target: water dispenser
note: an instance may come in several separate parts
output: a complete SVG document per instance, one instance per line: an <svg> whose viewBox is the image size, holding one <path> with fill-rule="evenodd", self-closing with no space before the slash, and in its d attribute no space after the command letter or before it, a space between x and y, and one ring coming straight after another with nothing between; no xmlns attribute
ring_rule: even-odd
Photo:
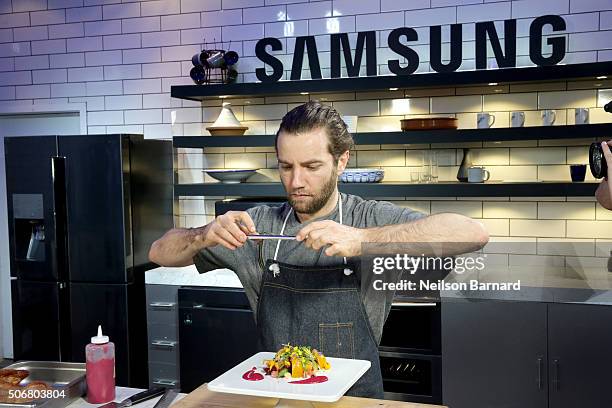
<svg viewBox="0 0 612 408"><path fill-rule="evenodd" d="M46 260L45 241L45 231L43 207L43 198L42 194L13 194L13 216L15 240L15 255L16 259L36 262L42 262Z"/></svg>

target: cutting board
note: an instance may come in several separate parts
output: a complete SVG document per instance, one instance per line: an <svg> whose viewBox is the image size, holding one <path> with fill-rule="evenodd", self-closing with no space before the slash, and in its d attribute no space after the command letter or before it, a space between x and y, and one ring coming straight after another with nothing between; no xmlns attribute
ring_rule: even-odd
<svg viewBox="0 0 612 408"><path fill-rule="evenodd" d="M209 390L205 383L185 397L172 405L172 408L228 408L232 407L239 408L273 408L280 399L274 398L258 397L214 392ZM332 403L314 402L311 404L316 408L435 408L444 408L440 405L434 405L395 401L350 397L345 396L336 402Z"/></svg>

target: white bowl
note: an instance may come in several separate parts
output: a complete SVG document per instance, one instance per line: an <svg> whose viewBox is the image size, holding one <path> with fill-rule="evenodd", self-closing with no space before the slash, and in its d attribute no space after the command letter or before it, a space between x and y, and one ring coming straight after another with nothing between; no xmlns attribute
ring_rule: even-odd
<svg viewBox="0 0 612 408"><path fill-rule="evenodd" d="M215 179L224 183L232 184L239 183L244 181L254 174L255 174L258 169L211 169L207 170L202 170Z"/></svg>

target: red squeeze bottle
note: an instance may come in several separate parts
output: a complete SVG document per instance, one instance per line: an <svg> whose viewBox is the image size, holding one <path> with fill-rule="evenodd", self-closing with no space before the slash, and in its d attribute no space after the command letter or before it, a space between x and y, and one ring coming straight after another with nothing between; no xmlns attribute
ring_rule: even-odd
<svg viewBox="0 0 612 408"><path fill-rule="evenodd" d="M110 342L108 336L103 336L101 326L98 326L98 335L91 338L91 343L86 346L86 372L87 394L87 401L92 404L98 404L110 402L115 399L115 348L114 343Z"/></svg>

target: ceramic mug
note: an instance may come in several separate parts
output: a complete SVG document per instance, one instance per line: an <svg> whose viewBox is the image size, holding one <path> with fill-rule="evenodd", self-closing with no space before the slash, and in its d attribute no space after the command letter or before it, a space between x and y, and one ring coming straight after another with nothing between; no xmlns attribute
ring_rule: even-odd
<svg viewBox="0 0 612 408"><path fill-rule="evenodd" d="M575 124L588 124L589 122L589 109L587 108L576 108L575 111Z"/></svg>
<svg viewBox="0 0 612 408"><path fill-rule="evenodd" d="M476 166L468 168L468 182L473 183L481 183L490 179L490 172L484 168L482 167L477 167Z"/></svg>
<svg viewBox="0 0 612 408"><path fill-rule="evenodd" d="M477 127L481 129L484 128L490 128L495 122L495 115L490 114L485 112L482 112L477 114Z"/></svg>
<svg viewBox="0 0 612 408"><path fill-rule="evenodd" d="M516 111L511 113L511 127L520 127L524 126L525 120L525 112L520 111Z"/></svg>
<svg viewBox="0 0 612 408"><path fill-rule="evenodd" d="M545 126L550 126L554 124L556 117L556 112L553 110L544 110L541 115L542 119L542 124Z"/></svg>
<svg viewBox="0 0 612 408"><path fill-rule="evenodd" d="M571 180L574 182L581 182L585 180L586 170L587 167L586 164L572 164L574 165L570 165L570 172Z"/></svg>
<svg viewBox="0 0 612 408"><path fill-rule="evenodd" d="M224 58L224 54L222 51L218 50L212 50L208 51L209 56L205 59L206 64L205 65L212 68L218 68L222 66L225 62Z"/></svg>

